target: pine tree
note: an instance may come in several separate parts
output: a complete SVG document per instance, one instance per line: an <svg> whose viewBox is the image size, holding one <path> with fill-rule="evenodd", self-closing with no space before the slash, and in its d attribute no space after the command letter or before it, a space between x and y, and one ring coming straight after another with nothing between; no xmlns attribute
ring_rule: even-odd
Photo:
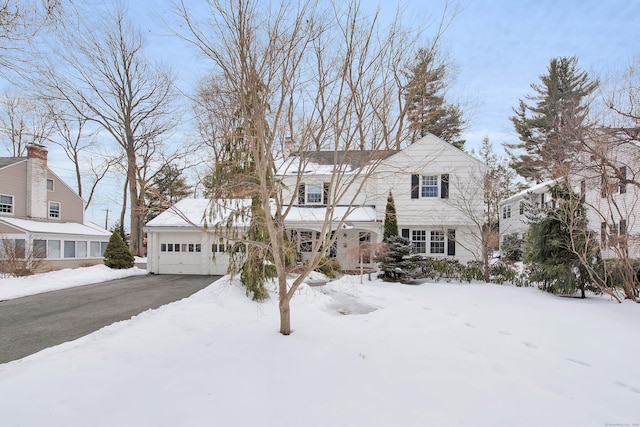
<svg viewBox="0 0 640 427"><path fill-rule="evenodd" d="M114 231L111 236L104 253L104 265L113 269L123 269L132 268L134 265L134 258L118 232Z"/></svg>
<svg viewBox="0 0 640 427"><path fill-rule="evenodd" d="M409 121L409 137L412 142L430 133L435 135L450 143L458 148L462 148L465 142L460 137L466 123L459 105L447 103L444 96L448 84L447 80L449 67L438 55L436 49L423 49L418 50L414 63L408 69L406 73L408 83L403 92L408 104L407 117Z"/></svg>
<svg viewBox="0 0 640 427"><path fill-rule="evenodd" d="M413 271L417 269L413 262L408 260L412 253L412 245L409 240L401 236L392 236L387 239L387 250L385 254L383 262L380 264L380 268L383 272L382 278L386 281L397 282L408 280L413 278Z"/></svg>
<svg viewBox="0 0 640 427"><path fill-rule="evenodd" d="M390 237L394 236L398 236L398 228L396 210L394 201L393 196L390 191L389 193L386 206L385 215L383 234L383 241L386 242Z"/></svg>
<svg viewBox="0 0 640 427"><path fill-rule="evenodd" d="M154 177L151 186L146 190L147 206L147 211L145 221L147 222L154 218L180 200L184 199L191 194L191 187L186 182L186 178L182 175L182 171L175 165L166 164L162 166Z"/></svg>
<svg viewBox="0 0 640 427"><path fill-rule="evenodd" d="M525 240L524 262L532 267L532 272L529 277L531 281L541 283L540 288L548 292L569 295L579 291L583 299L587 290L598 291L598 287L592 285L588 269L594 269L599 259L599 247L593 232L588 229L586 215L586 208L584 202L580 196L574 193L566 182L560 182L549 189L557 204L555 208L543 208L540 213L531 216L532 221ZM588 266L584 265L584 259L593 264Z"/></svg>
<svg viewBox="0 0 640 427"><path fill-rule="evenodd" d="M513 108L515 115L511 119L521 142L513 144L504 144L511 159L511 165L518 174L529 180L539 182L552 178L556 178L566 173L567 162L571 159L572 149L585 131L586 121L588 111L586 101L599 85L599 81L591 79L587 73L578 67L578 60L575 56L551 59L547 74L540 76L540 84L532 84L531 87L536 94L525 98L533 104L528 103L521 99L517 108Z"/></svg>

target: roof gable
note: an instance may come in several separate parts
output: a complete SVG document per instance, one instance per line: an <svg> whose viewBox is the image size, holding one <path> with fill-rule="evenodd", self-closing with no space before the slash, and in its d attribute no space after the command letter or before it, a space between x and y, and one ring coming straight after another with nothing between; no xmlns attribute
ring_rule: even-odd
<svg viewBox="0 0 640 427"><path fill-rule="evenodd" d="M396 156L403 154L411 158L412 151L422 150L426 147L430 146L437 152L447 151L455 155L462 156L475 163L482 168L486 168L486 165L480 160L461 149L458 148L435 135L429 133L401 150L394 153L393 155L384 160L391 160Z"/></svg>
<svg viewBox="0 0 640 427"><path fill-rule="evenodd" d="M0 169L22 162L27 160L26 157L0 157Z"/></svg>

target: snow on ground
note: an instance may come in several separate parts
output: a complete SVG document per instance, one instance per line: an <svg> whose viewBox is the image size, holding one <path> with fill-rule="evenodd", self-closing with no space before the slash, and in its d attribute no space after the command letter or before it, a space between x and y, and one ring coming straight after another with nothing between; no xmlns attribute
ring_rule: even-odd
<svg viewBox="0 0 640 427"><path fill-rule="evenodd" d="M142 275L147 274L146 270L135 267L130 269L112 269L102 264L93 266L71 269L66 269L44 273L26 277L20 277L4 278L0 279L0 301L18 298L50 291L85 285L137 275Z"/></svg>
<svg viewBox="0 0 640 427"><path fill-rule="evenodd" d="M459 426L575 426L636 425L640 424L640 374L638 370L640 305L628 302L619 304L597 297L585 301L552 296L534 289L482 284L429 283L418 286L385 283L349 276L321 287L302 287L292 302L292 336L279 335L276 297L260 305L249 301L239 285L224 278L191 297L104 328L88 336L0 366L0 412L3 426Z"/></svg>

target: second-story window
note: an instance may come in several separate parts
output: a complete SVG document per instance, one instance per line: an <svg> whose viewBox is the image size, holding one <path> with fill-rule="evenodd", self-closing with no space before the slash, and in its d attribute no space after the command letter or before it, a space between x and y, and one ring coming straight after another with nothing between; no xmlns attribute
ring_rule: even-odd
<svg viewBox="0 0 640 427"><path fill-rule="evenodd" d="M13 202L13 196L9 195L0 195L0 213L4 213L13 214L13 207L14 203Z"/></svg>
<svg viewBox="0 0 640 427"><path fill-rule="evenodd" d="M306 184L306 204L322 204L323 187L321 184Z"/></svg>
<svg viewBox="0 0 640 427"><path fill-rule="evenodd" d="M50 191L54 191L54 183L53 179L47 179L46 186L47 184L47 190Z"/></svg>
<svg viewBox="0 0 640 427"><path fill-rule="evenodd" d="M428 198L434 198L449 199L449 174L435 175L423 175L413 174L411 177L411 199Z"/></svg>
<svg viewBox="0 0 640 427"><path fill-rule="evenodd" d="M61 207L59 202L51 201L49 203L49 218L58 219L60 218L60 215Z"/></svg>
<svg viewBox="0 0 640 427"><path fill-rule="evenodd" d="M505 219L510 218L511 216L511 206L509 205L505 205L507 206L503 206L502 211L502 218Z"/></svg>
<svg viewBox="0 0 640 427"><path fill-rule="evenodd" d="M421 176L421 197L438 197L438 175L434 176Z"/></svg>

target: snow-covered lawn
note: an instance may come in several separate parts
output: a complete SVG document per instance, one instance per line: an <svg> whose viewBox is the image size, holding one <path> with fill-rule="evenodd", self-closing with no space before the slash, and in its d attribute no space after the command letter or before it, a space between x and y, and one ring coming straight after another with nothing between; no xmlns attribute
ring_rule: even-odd
<svg viewBox="0 0 640 427"><path fill-rule="evenodd" d="M364 281L352 276L320 287L303 287L293 301L292 314L293 334L287 337L279 335L276 297L260 305L249 301L238 284L224 278L191 297L110 326L88 336L0 366L0 419L3 426L507 426L575 426L638 425L640 421L640 305L628 302L619 304L597 297L584 301L551 296L534 289L482 284L425 284L417 286Z"/></svg>

